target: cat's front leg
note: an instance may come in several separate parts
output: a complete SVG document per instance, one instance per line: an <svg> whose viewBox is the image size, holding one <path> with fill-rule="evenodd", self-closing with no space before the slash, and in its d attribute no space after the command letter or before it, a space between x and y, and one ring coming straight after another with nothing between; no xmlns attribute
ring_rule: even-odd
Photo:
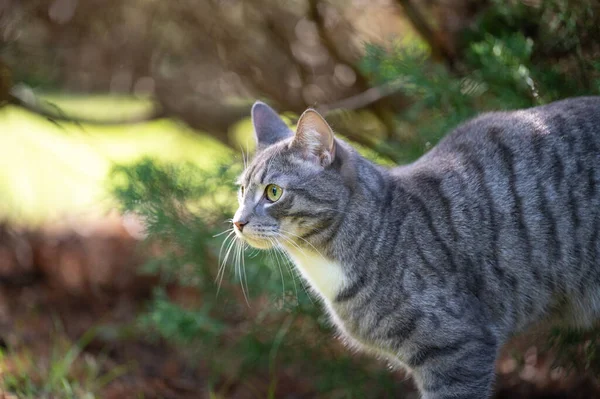
<svg viewBox="0 0 600 399"><path fill-rule="evenodd" d="M424 399L488 399L492 397L493 387L495 376L495 364L498 346L496 340L487 333L485 336L475 337L458 338L436 343L432 342L422 346L416 351L408 362L414 373L415 378Z"/></svg>

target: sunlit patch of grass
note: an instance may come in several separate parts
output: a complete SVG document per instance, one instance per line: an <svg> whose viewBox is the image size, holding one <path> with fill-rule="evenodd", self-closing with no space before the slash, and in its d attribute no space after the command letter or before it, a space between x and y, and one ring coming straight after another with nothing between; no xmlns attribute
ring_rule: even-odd
<svg viewBox="0 0 600 399"><path fill-rule="evenodd" d="M21 222L37 223L79 213L100 212L110 207L105 185L107 175L113 165L119 163L130 163L145 157L152 157L160 161L179 162L190 162L202 168L230 159L233 153L225 146L208 136L193 132L181 124L167 120L158 120L153 122L119 126L84 125L72 123L54 123L16 107L5 107L0 110L0 217ZM65 113L97 119L107 118L112 119L142 111L149 106L146 101L117 97L65 97L56 96L48 98Z"/></svg>
<svg viewBox="0 0 600 399"><path fill-rule="evenodd" d="M54 109L57 113L74 117L96 120L113 120L129 118L144 115L150 112L153 107L153 103L148 99L123 95L84 95L62 94L45 94L41 95L41 102L50 110Z"/></svg>
<svg viewBox="0 0 600 399"><path fill-rule="evenodd" d="M65 398L92 399L100 397L101 390L108 384L128 371L129 367L125 366L112 367L107 371L107 366L102 364L102 359L83 352L84 347L94 338L95 330L89 330L76 342L72 342L62 333L55 335L48 349L49 353L45 355L21 345L4 351L0 351L0 391L13 394L20 398Z"/></svg>
<svg viewBox="0 0 600 399"><path fill-rule="evenodd" d="M250 119L245 119L232 128L231 134L240 147L231 149L207 135L192 131L180 123L165 119L130 125L115 125L81 124L65 122L53 122L19 108L7 106L0 109L0 218L22 223L37 224L69 217L97 215L112 207L112 201L107 194L105 180L114 164L131 164L143 158L149 157L159 161L176 163L189 162L203 169L234 160L239 162L254 149L253 131ZM60 114L97 120L112 120L138 116L148 112L153 105L147 100L123 96L99 96L43 95L43 99L56 108ZM360 152L373 159L377 159L373 152L358 146ZM289 124L295 115L285 115L284 118Z"/></svg>

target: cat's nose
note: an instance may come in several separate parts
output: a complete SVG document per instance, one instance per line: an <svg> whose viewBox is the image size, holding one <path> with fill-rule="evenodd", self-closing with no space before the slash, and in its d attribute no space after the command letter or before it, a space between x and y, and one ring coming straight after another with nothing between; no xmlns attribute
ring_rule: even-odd
<svg viewBox="0 0 600 399"><path fill-rule="evenodd" d="M243 231L244 226L247 225L248 222L242 221L241 220L233 223L240 231L240 232Z"/></svg>

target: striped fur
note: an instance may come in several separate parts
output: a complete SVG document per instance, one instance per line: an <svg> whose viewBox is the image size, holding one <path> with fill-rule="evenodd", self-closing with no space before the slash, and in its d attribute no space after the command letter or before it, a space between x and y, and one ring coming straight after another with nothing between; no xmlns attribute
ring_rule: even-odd
<svg viewBox="0 0 600 399"><path fill-rule="evenodd" d="M491 397L494 375L494 364L499 348L510 336L548 316L559 315L581 326L588 326L600 312L600 97L579 97L521 111L488 113L461 125L415 163L389 170L373 164L337 138L333 148L311 148L308 155L296 138L269 107L259 102L252 109L259 151L239 180L245 189L235 219L248 223L238 235L260 249L280 244L288 252L316 291L321 293L333 319L349 340L371 351L397 360L412 371L424 399L464 398L483 399ZM270 204L262 194L269 183L280 185L285 190L280 200ZM323 143L327 143L328 127L319 127Z"/></svg>

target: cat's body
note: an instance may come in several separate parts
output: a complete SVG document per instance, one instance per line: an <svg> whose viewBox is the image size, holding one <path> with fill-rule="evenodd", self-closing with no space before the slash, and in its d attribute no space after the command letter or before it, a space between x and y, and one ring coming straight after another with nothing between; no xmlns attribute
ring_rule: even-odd
<svg viewBox="0 0 600 399"><path fill-rule="evenodd" d="M388 169L371 164L343 142L334 141L328 126L313 114L301 118L296 136L274 120L265 104L256 105L253 114L260 151L240 180L247 190L235 219L245 221L237 233L256 247L269 246L261 241L277 238L314 289L320 293L338 327L357 345L397 360L412 370L423 396L428 399L457 398L485 399L491 396L497 352L509 336L550 315L558 314L580 325L590 324L600 312L600 96L567 100L527 110L485 114L457 128L429 152L411 165ZM281 186L284 194L275 202L264 202L260 195L269 182Z"/></svg>

